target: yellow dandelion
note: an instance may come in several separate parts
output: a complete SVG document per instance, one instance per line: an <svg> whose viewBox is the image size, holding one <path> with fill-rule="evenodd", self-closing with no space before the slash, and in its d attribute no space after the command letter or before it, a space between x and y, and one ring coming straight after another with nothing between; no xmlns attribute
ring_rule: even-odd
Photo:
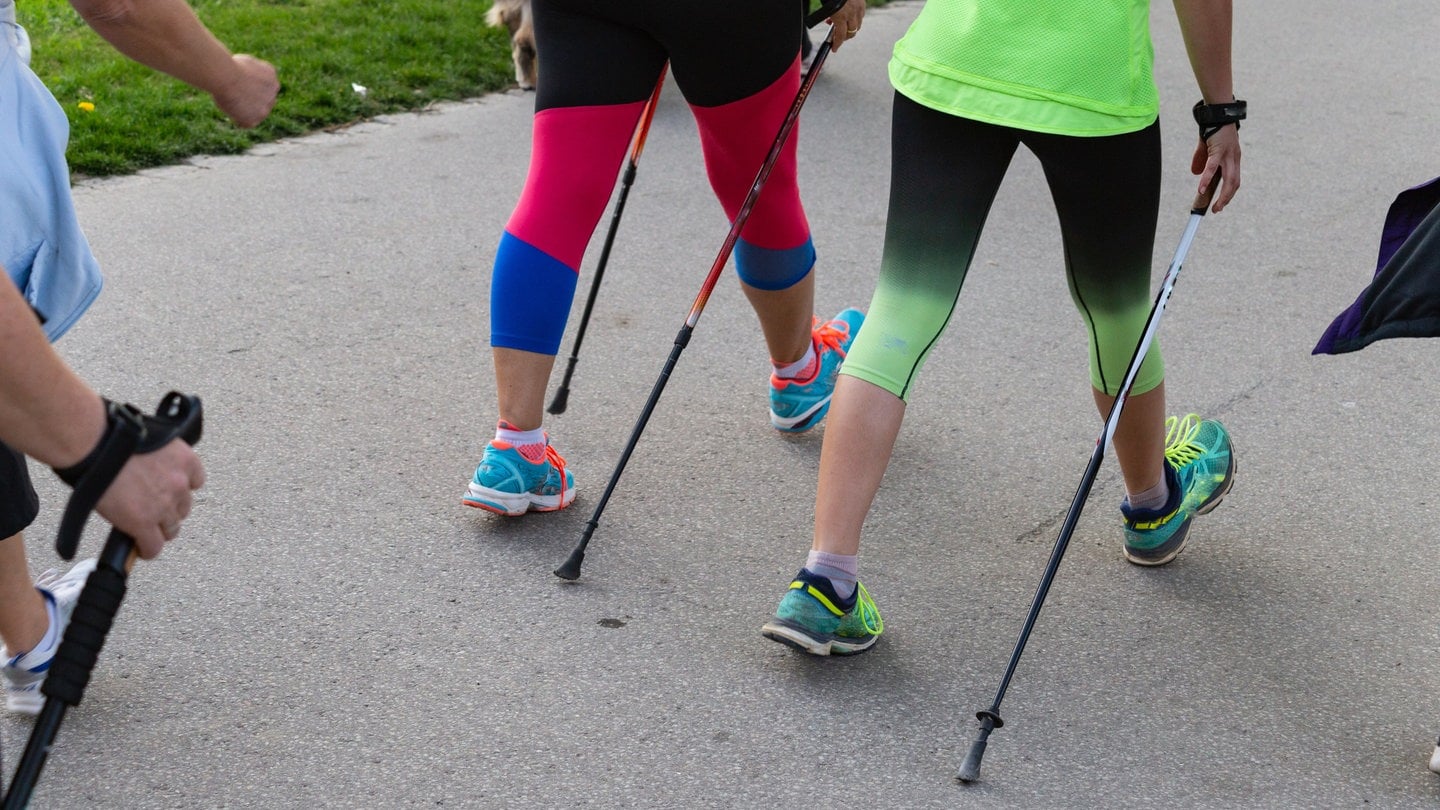
<svg viewBox="0 0 1440 810"><path fill-rule="evenodd" d="M95 105L89 101L82 101L77 104L79 109L86 112L93 112L95 109Z"/></svg>

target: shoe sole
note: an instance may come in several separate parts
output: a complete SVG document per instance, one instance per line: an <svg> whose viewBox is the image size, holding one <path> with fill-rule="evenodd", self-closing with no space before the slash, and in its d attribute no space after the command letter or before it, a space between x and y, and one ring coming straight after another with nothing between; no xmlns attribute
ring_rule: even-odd
<svg viewBox="0 0 1440 810"><path fill-rule="evenodd" d="M575 490L573 486L558 496L537 496L526 493L518 495L510 493L503 493L476 486L472 483L466 496L462 497L462 504L505 516L515 517L523 515L530 511L543 512L550 512L562 510L573 503L575 496Z"/></svg>
<svg viewBox="0 0 1440 810"><path fill-rule="evenodd" d="M781 620L775 620L762 626L762 635L800 651L817 657L854 655L868 651L879 639L879 635L873 635L861 643L850 643L837 638L817 639L795 624Z"/></svg>
<svg viewBox="0 0 1440 810"><path fill-rule="evenodd" d="M1188 543L1189 521L1181 531L1182 535L1179 542L1174 549L1162 557L1139 557L1132 554L1128 546L1121 545L1126 561L1139 566L1148 567L1157 567L1168 563L1175 559ZM1190 519L1207 514L1215 509L1233 487L1235 476L1238 466L1232 442L1230 461L1225 482L1207 501L1197 508Z"/></svg>
<svg viewBox="0 0 1440 810"><path fill-rule="evenodd" d="M772 410L770 415L772 426L779 431L789 433L799 433L808 431L818 425L828 413L830 399L829 397L814 409L798 417L788 418L780 417Z"/></svg>
<svg viewBox="0 0 1440 810"><path fill-rule="evenodd" d="M32 694L17 695L11 694L6 696L6 707L10 712L32 716L39 715L46 701L43 694L37 690Z"/></svg>

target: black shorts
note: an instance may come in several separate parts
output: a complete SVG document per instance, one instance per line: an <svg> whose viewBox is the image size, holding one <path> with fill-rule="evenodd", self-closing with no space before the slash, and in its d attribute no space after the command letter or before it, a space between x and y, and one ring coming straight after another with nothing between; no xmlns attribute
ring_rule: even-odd
<svg viewBox="0 0 1440 810"><path fill-rule="evenodd" d="M676 83L688 103L704 107L722 106L753 96L773 84L798 59L804 17L795 3L772 0L730 0L703 2L696 0L535 0L532 5L538 52L538 71L549 77L537 87L536 112L557 107L612 105L643 101L650 96L662 68L668 63Z"/></svg>
<svg viewBox="0 0 1440 810"><path fill-rule="evenodd" d="M12 537L27 528L37 516L39 507L38 497L30 478L25 457L6 445L0 442L0 539Z"/></svg>

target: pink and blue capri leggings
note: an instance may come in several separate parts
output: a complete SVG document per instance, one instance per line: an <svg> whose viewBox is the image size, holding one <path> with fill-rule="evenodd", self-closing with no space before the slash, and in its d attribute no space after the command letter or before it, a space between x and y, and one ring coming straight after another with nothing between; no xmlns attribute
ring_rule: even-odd
<svg viewBox="0 0 1440 810"><path fill-rule="evenodd" d="M495 259L491 288L491 344L554 356L558 352L577 282L579 263L607 205L640 115L666 63L697 121L709 181L727 216L733 220L797 93L800 80L798 60L802 21L796 3L773 0L533 0L539 75L530 167L522 195L506 226ZM816 255L799 196L796 175L795 133L791 134L734 249L737 272L744 284L763 290L787 290L812 271Z"/></svg>

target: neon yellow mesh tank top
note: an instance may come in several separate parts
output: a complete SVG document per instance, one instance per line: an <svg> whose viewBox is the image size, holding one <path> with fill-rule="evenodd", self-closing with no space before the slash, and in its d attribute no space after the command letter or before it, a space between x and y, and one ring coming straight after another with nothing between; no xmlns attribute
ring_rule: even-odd
<svg viewBox="0 0 1440 810"><path fill-rule="evenodd" d="M1140 130L1154 122L1158 114L1158 95L1153 76L1153 51L1149 27L1149 0L927 0L913 24L896 46L888 69L893 86L901 93L923 105L955 115L1027 130L1081 136L1111 135Z"/></svg>

